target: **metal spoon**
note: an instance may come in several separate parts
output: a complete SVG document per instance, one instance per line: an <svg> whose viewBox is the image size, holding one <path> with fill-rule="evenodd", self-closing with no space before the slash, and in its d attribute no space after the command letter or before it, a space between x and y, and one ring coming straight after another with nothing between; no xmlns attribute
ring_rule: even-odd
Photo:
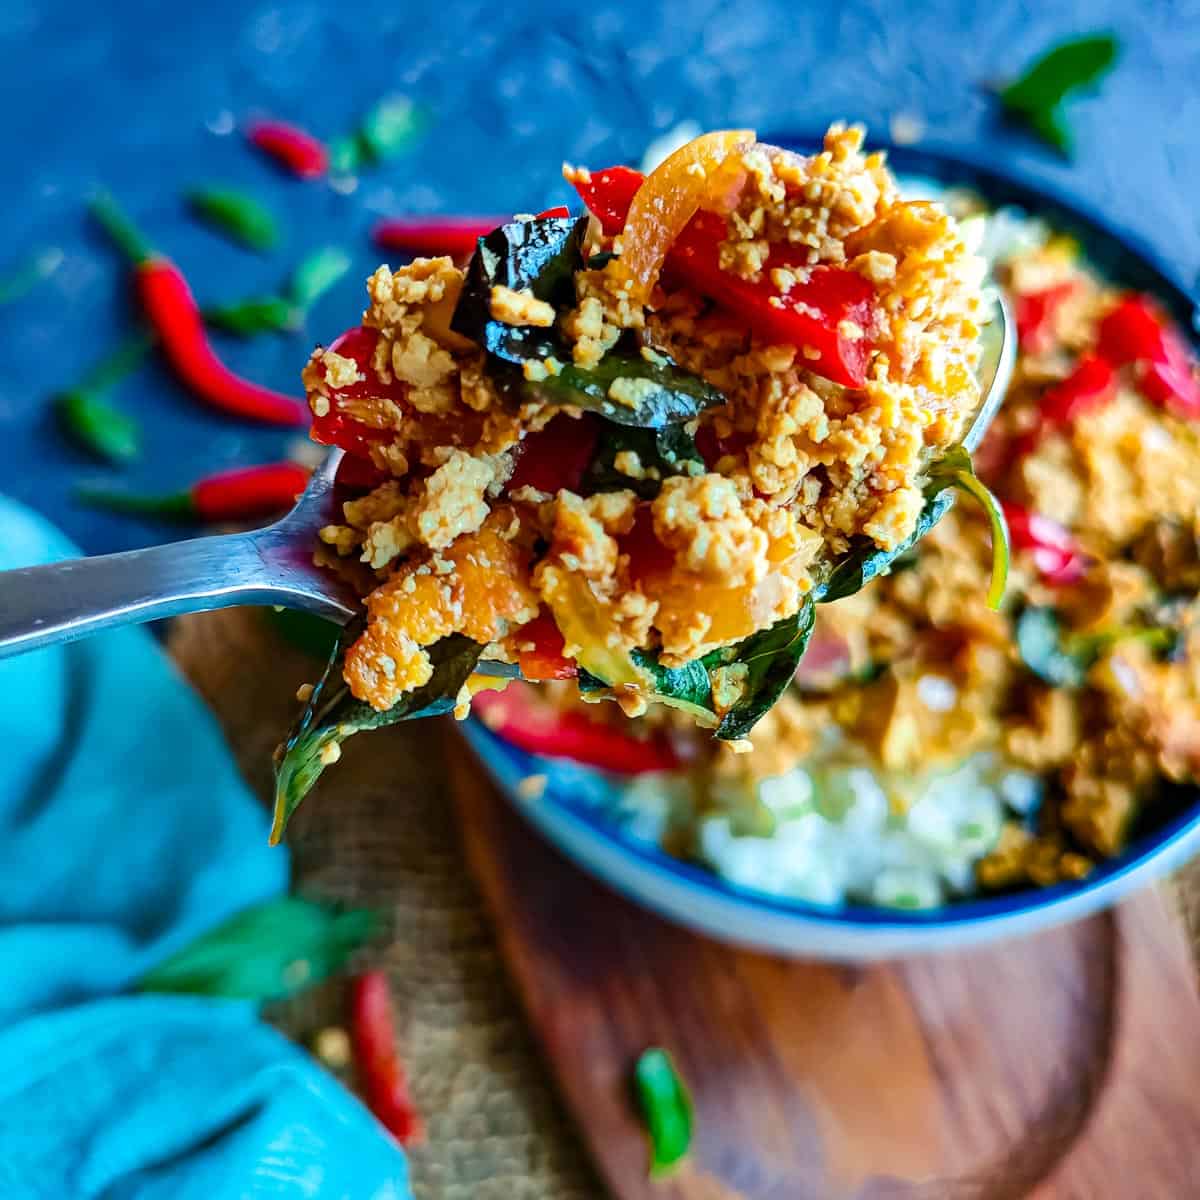
<svg viewBox="0 0 1200 1200"><path fill-rule="evenodd" d="M88 635L110 627L241 605L272 605L301 610L343 625L362 608L360 599L341 579L315 566L311 559L319 528L340 521L332 488L343 451L331 451L290 513L271 526L241 533L203 537L156 547L0 572L0 658ZM995 314L984 330L984 356L979 369L982 401L963 441L968 450L976 449L1006 392L1015 360L1014 325L1004 300L999 296ZM480 661L479 672L513 677L519 672L514 665Z"/></svg>

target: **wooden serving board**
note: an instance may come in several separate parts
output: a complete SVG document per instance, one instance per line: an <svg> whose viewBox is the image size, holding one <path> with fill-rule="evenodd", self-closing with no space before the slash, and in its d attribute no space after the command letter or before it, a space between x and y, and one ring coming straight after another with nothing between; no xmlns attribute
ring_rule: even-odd
<svg viewBox="0 0 1200 1200"><path fill-rule="evenodd" d="M467 856L494 920L504 955L561 1094L615 1200L1189 1200L1200 1195L1200 1007L1193 964L1179 931L1156 893L1145 893L1113 913L998 947L859 969L783 959L735 949L681 930L636 907L569 864L514 813L458 744L448 755ZM669 1048L694 1095L697 1124L690 1165L666 1183L646 1180L647 1145L629 1095L630 1072L636 1056L650 1044Z"/></svg>

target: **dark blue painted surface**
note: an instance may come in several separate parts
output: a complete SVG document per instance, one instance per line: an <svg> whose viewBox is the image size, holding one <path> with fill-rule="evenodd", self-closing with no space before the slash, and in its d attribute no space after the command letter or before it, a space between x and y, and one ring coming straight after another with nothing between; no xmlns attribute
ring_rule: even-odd
<svg viewBox="0 0 1200 1200"><path fill-rule="evenodd" d="M864 120L882 132L901 113L923 121L926 142L1010 166L1104 208L1177 264L1177 280L1192 286L1200 269L1200 5L1194 1L1138 6L1107 0L1052 5L893 2L624 4L503 6L418 2L176 4L63 0L4 0L0 5L0 117L4 155L0 269L34 246L62 245L67 259L54 278L21 303L0 308L0 487L46 511L91 552L144 544L167 536L163 529L83 512L70 502L71 483L106 474L61 443L48 419L47 398L109 347L129 320L118 263L82 221L82 198L99 182L110 186L191 276L203 300L231 299L275 287L310 245L333 241L355 252L357 271L319 305L306 336L225 345L230 362L261 381L292 389L310 342L352 323L361 307L361 278L376 261L365 234L376 217L393 211L530 209L567 198L557 171L563 158L595 164L638 158L648 139L686 117L703 125L812 130L837 117ZM363 179L351 196L281 176L223 129L257 109L297 119L326 136L344 131L380 94L402 91L433 111L431 133L410 155ZM1118 31L1126 49L1102 94L1075 104L1076 163L1069 165L996 124L980 83L1014 71L1046 44L1071 32L1104 27ZM132 486L172 487L213 468L282 454L290 435L250 428L206 414L156 366L120 393L147 425L147 460L122 474ZM181 207L182 189L203 180L244 185L275 207L287 223L287 240L270 258L239 250L191 223Z"/></svg>

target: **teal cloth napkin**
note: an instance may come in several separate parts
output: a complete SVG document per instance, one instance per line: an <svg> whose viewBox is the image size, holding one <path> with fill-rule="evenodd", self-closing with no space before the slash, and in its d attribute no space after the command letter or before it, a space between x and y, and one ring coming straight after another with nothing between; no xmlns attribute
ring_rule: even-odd
<svg viewBox="0 0 1200 1200"><path fill-rule="evenodd" d="M267 846L268 817L243 785L215 722L145 630L125 629L0 662L0 1147L0 1196L7 1200L253 1200L295 1197L401 1200L409 1196L404 1158L366 1109L306 1054L259 1020L252 1005L235 1001L131 994L127 989L142 973L237 911L287 890L287 853ZM71 556L75 548L36 515L0 496L0 570Z"/></svg>

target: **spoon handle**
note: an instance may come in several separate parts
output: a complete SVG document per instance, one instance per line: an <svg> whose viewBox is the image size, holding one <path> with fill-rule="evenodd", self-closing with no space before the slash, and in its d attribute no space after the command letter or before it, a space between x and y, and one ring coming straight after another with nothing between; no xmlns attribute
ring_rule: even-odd
<svg viewBox="0 0 1200 1200"><path fill-rule="evenodd" d="M276 604L308 610L343 624L347 610L283 560L284 540L269 529L200 538L132 551L0 572L0 658L87 635L106 628L243 604Z"/></svg>

